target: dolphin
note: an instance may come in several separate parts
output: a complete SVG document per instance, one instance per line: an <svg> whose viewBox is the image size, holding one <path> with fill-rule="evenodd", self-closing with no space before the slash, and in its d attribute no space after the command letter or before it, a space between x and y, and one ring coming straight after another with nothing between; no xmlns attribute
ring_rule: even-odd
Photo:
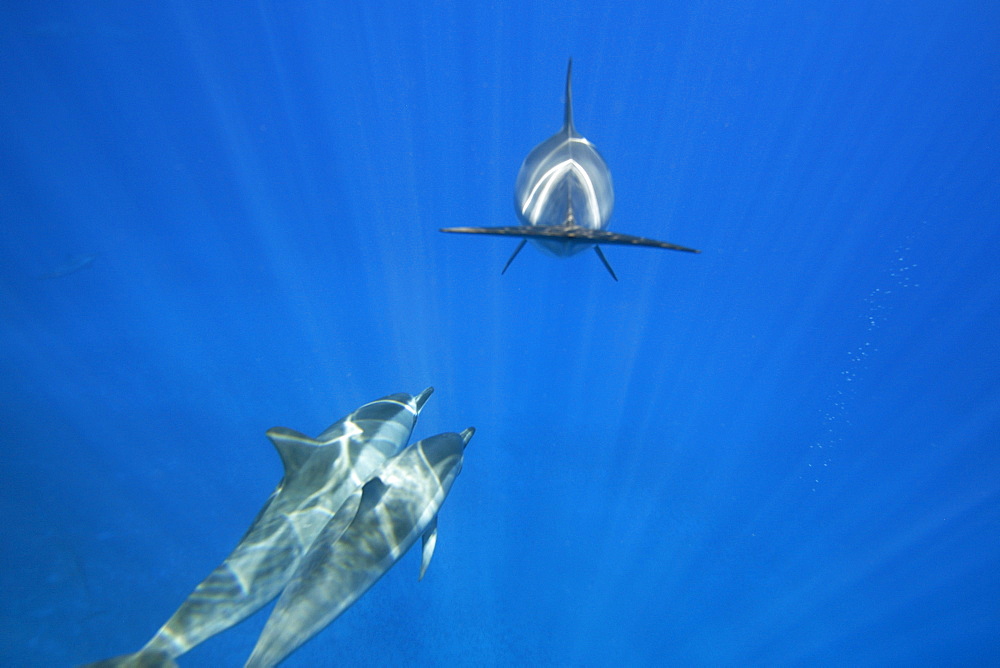
<svg viewBox="0 0 1000 668"><path fill-rule="evenodd" d="M461 432L440 434L411 445L386 463L383 469L354 494L339 512L349 513L352 504L357 512L340 535L321 534L303 560L276 604L247 663L246 668L263 668L275 666L343 613L403 556L422 534L423 540L420 580L424 575L433 555L437 537L437 514L462 466L464 449L475 431L471 427Z"/></svg>
<svg viewBox="0 0 1000 668"><path fill-rule="evenodd" d="M321 531L331 535L345 529L348 523L336 524L337 510L378 471L389 458L399 453L410 437L418 415L434 388L429 387L415 397L401 392L363 405L325 430L315 440L283 426L267 431L284 464L284 476L233 552L194 591L167 622L139 652L90 664L91 668L165 666L176 666L174 659L210 637L244 620L280 593Z"/></svg>
<svg viewBox="0 0 1000 668"><path fill-rule="evenodd" d="M561 130L534 148L523 161L517 176L514 193L514 204L521 225L498 227L460 227L442 228L441 232L518 237L523 238L503 268L504 273L529 239L543 250L558 257L568 257L589 248L593 249L614 280L619 280L602 251L600 245L646 246L695 253L700 251L671 243L607 231L614 204L614 194L610 170L595 146L576 131L573 120L571 82L572 62L570 58L566 75L564 121Z"/></svg>

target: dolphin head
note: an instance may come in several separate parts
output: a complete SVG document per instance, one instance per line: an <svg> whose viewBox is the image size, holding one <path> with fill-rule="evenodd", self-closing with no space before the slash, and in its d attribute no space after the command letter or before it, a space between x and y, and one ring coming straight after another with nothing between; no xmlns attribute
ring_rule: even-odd
<svg viewBox="0 0 1000 668"><path fill-rule="evenodd" d="M360 407L343 420L342 433L353 436L357 444L364 444L366 448L374 447L382 458L394 456L407 442L421 410L434 389L429 387L415 396L405 393L396 393L368 403ZM321 435L321 439L335 428ZM335 431L331 436L340 436Z"/></svg>
<svg viewBox="0 0 1000 668"><path fill-rule="evenodd" d="M447 490L460 472L462 467L464 450L475 430L470 427L459 434L453 433L444 433L424 440L417 444L424 459L441 482L442 487Z"/></svg>

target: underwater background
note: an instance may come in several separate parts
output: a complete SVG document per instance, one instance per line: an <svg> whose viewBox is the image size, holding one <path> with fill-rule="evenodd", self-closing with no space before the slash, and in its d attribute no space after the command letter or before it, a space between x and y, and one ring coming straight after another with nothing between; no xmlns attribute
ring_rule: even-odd
<svg viewBox="0 0 1000 668"><path fill-rule="evenodd" d="M290 658L285 665L997 665L1000 651L1000 7L994 2L658 2L186 2L6 3L0 11L0 436L0 662L5 666L67 666L137 650L235 545L281 476L281 463L263 432L279 424L314 435L361 404L387 394L435 386L413 438L476 426L462 473L441 512L436 557L422 583L415 549L350 610ZM440 234L439 227L516 225L511 190L522 157L561 126L565 65L573 56L576 126L607 158L618 192L610 229L700 248L702 255L606 246L617 284L590 252L555 260L530 247L500 276L516 240ZM266 619L267 609L178 659L182 666L242 666Z"/></svg>

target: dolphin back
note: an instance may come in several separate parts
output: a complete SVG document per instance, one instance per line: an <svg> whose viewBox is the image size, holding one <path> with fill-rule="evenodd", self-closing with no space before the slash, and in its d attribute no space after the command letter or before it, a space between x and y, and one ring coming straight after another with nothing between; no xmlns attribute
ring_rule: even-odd
<svg viewBox="0 0 1000 668"><path fill-rule="evenodd" d="M469 428L460 434L440 434L411 445L387 462L382 470L364 485L355 515L347 528L338 537L322 535L314 543L278 600L247 663L246 668L269 668L279 663L334 620L355 602L399 560L425 531L430 530L430 547L426 546L421 571L425 570L436 539L436 516L462 466L462 453L474 431Z"/></svg>
<svg viewBox="0 0 1000 668"><path fill-rule="evenodd" d="M572 64L571 58L567 70L565 96L564 123L560 131L535 147L524 159L517 176L514 193L515 210L522 224L527 226L580 227L592 230L606 229L613 211L614 192L610 171L605 161L594 145L576 131L573 119L571 80ZM536 244L558 256L571 255L593 244L558 244L548 239L531 239Z"/></svg>
<svg viewBox="0 0 1000 668"><path fill-rule="evenodd" d="M92 665L143 668L150 666L174 666L174 658L254 613L281 592L320 532L339 535L354 516L349 507L338 513L355 491L381 469L387 459L397 454L409 439L419 412L433 390L429 388L415 396L400 392L366 404L327 428L315 440L291 429L277 427L267 432L285 465L284 477L235 549L194 591L141 651Z"/></svg>

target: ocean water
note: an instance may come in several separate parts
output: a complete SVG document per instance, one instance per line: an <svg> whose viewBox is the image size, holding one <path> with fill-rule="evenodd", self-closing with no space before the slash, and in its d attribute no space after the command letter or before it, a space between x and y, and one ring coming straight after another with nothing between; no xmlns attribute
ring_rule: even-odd
<svg viewBox="0 0 1000 668"><path fill-rule="evenodd" d="M138 649L236 543L282 474L265 431L276 424L315 434L362 403L393 392L436 387L413 436L477 427L460 477L440 513L437 555L418 584L419 554L411 552L350 610L290 658L286 665L845 666L998 665L1000 653L1000 8L991 2L414 2L5 3L0 15L0 437L0 662L5 666L68 666ZM511 225L513 179L525 154L561 126L565 64L573 56L576 126L602 151L615 177L617 200L611 229L700 248L702 255L616 247L604 249L621 281L613 282L592 252L558 260L527 247L502 277L514 240L440 234L439 227ZM266 620L267 610L180 657L181 666L242 666Z"/></svg>

